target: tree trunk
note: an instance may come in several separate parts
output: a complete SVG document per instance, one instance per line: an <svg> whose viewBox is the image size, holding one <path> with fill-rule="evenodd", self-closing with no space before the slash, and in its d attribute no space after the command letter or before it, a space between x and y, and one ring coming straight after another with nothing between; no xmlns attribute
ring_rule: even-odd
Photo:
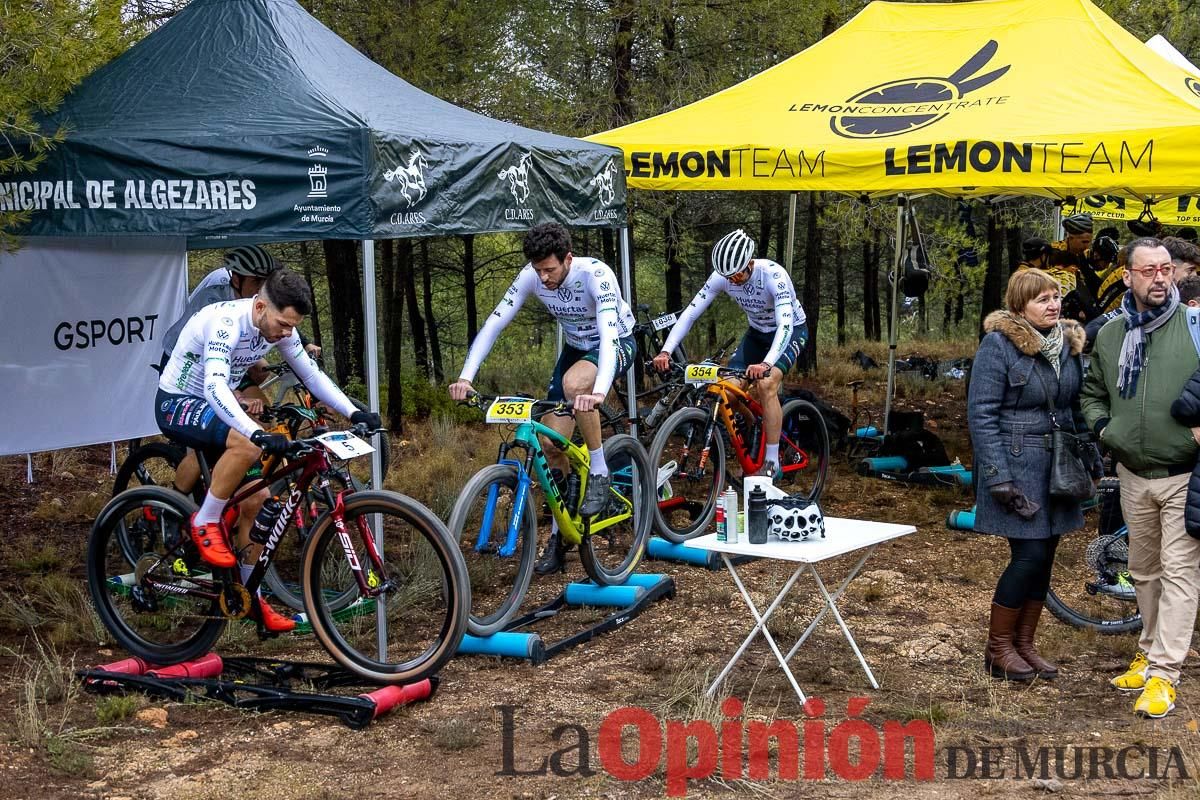
<svg viewBox="0 0 1200 800"><path fill-rule="evenodd" d="M380 305L382 314L383 326L384 363L390 369L395 352L391 319L393 315L399 313L400 307L395 305L397 276L395 253L395 240L386 239L381 242L381 260L380 271L383 287L381 294L382 301Z"/></svg>
<svg viewBox="0 0 1200 800"><path fill-rule="evenodd" d="M680 259L679 248L680 233L674 207L663 217L663 233L665 245L665 260L666 264L665 277L665 308L661 311L666 312L679 311L683 306L682 276L684 264ZM650 353L644 355L650 358Z"/></svg>
<svg viewBox="0 0 1200 800"><path fill-rule="evenodd" d="M319 310L316 300L316 291L314 286L312 258L308 246L308 242L300 242L300 249L301 261L303 265L304 276L309 285L312 294L313 312L311 316L311 324L313 335L312 342L321 348L322 341Z"/></svg>
<svg viewBox="0 0 1200 800"><path fill-rule="evenodd" d="M404 295L404 276L400 274L395 251L391 251L392 269L395 274L391 284L391 296L389 303L391 311L387 324L387 338L392 344L388 364L388 401L386 411L389 429L395 433L403 433L403 377L402 366L404 325L403 312L405 302Z"/></svg>
<svg viewBox="0 0 1200 800"><path fill-rule="evenodd" d="M882 325L880 303L880 289L879 285L880 269L879 263L882 247L882 236L880 230L875 230L873 238L873 243L871 247L871 257L868 271L870 275L870 297L872 332L872 340L877 341L882 341Z"/></svg>
<svg viewBox="0 0 1200 800"><path fill-rule="evenodd" d="M409 318L409 326L413 339L413 344L416 366L419 372L426 378L430 376L427 342L424 321L421 316L416 289L416 281L412 242L408 240L399 240L398 245L399 278L404 296Z"/></svg>
<svg viewBox="0 0 1200 800"><path fill-rule="evenodd" d="M837 346L844 346L847 338L846 323L846 298L845 275L845 250L839 243L835 248L834 254L835 262L836 302Z"/></svg>
<svg viewBox="0 0 1200 800"><path fill-rule="evenodd" d="M989 206L987 220L986 235L988 244L987 265L983 286L978 329L981 333L984 318L992 311L1000 308L1003 293L1004 235L1003 225L998 224L994 210Z"/></svg>
<svg viewBox="0 0 1200 800"><path fill-rule="evenodd" d="M420 266L422 275L425 321L428 329L430 350L435 385L441 385L444 381L444 374L437 324L433 310L431 269L428 254L428 239L423 237L420 241Z"/></svg>
<svg viewBox="0 0 1200 800"><path fill-rule="evenodd" d="M777 211L777 221L775 235L775 260L782 265L787 265L788 260L786 251L787 239L787 231L789 222L790 196L779 192L774 192L775 202L775 207Z"/></svg>
<svg viewBox="0 0 1200 800"><path fill-rule="evenodd" d="M819 193L813 191L809 196L806 237L803 302L809 332L805 361L807 369L817 369L817 334L820 312L821 257L820 248L820 233L818 225L819 213Z"/></svg>
<svg viewBox="0 0 1200 800"><path fill-rule="evenodd" d="M613 0L612 11L615 23L615 31L613 39L613 71L612 124L618 126L633 121L634 113L632 98L633 70L634 18L636 6L634 0Z"/></svg>
<svg viewBox="0 0 1200 800"><path fill-rule="evenodd" d="M467 321L467 340L468 346L472 343L478 331L478 315L474 255L474 235L463 235L462 238L464 246L463 265L464 287Z"/></svg>
<svg viewBox="0 0 1200 800"><path fill-rule="evenodd" d="M322 243L325 256L334 344L335 374L339 385L346 385L356 378L365 384L363 325L364 313L362 301L362 286L356 253L357 242L346 240L326 240Z"/></svg>

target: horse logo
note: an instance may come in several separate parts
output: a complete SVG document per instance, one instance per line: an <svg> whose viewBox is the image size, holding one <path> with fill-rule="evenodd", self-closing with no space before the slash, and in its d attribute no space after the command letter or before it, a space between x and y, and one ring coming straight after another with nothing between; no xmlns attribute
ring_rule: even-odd
<svg viewBox="0 0 1200 800"><path fill-rule="evenodd" d="M607 166L598 174L589 181L589 186L597 187L599 199L602 205L611 205L615 197L614 182L614 177L616 170L615 164L611 159Z"/></svg>
<svg viewBox="0 0 1200 800"><path fill-rule="evenodd" d="M406 165L385 171L383 176L386 182L395 180L399 182L402 196L405 202L405 207L410 208L418 203L426 196L427 190L423 171L428 168L428 162L414 145Z"/></svg>
<svg viewBox="0 0 1200 800"><path fill-rule="evenodd" d="M522 154L517 165L507 167L498 173L499 180L508 181L509 189L518 205L524 205L530 193L528 170L533 157L530 151Z"/></svg>

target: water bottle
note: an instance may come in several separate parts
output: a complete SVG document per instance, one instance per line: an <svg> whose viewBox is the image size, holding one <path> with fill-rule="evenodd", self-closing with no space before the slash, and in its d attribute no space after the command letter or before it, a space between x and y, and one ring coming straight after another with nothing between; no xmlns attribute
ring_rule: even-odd
<svg viewBox="0 0 1200 800"><path fill-rule="evenodd" d="M655 427L662 418L667 409L668 405L666 395L658 400L643 420L646 427L651 428Z"/></svg>
<svg viewBox="0 0 1200 800"><path fill-rule="evenodd" d="M266 500L253 521L248 537L257 544L265 544L268 540L283 510L283 505L277 498L271 497Z"/></svg>
<svg viewBox="0 0 1200 800"><path fill-rule="evenodd" d="M767 533L769 525L768 514L768 501L766 492L760 486L755 486L750 490L746 515L748 542L752 544L765 544L767 540Z"/></svg>
<svg viewBox="0 0 1200 800"><path fill-rule="evenodd" d="M737 492L729 485L724 493L724 511L726 522L726 541L730 543L736 543L738 540L738 505Z"/></svg>

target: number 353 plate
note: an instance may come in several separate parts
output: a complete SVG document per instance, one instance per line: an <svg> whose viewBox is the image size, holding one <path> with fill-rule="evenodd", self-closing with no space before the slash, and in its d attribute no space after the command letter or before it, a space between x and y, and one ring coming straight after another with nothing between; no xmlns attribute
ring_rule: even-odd
<svg viewBox="0 0 1200 800"><path fill-rule="evenodd" d="M335 457L345 460L369 454L375 450L372 445L351 433L343 431L331 431L316 437Z"/></svg>
<svg viewBox="0 0 1200 800"><path fill-rule="evenodd" d="M493 424L510 424L531 422L532 412L535 401L523 398L500 397L495 399L486 412L486 422Z"/></svg>

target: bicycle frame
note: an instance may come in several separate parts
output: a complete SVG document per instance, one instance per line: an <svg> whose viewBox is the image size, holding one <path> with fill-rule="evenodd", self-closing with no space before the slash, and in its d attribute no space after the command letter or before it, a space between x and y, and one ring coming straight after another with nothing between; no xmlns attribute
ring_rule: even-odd
<svg viewBox="0 0 1200 800"><path fill-rule="evenodd" d="M512 442L501 444L497 463L512 467L516 470L518 483L513 512L508 523L505 542L499 549L499 555L509 557L515 554L520 527L520 519L535 477L564 539L568 544L580 544L585 534L590 535L630 518L633 513L632 504L625 497L618 495L625 506L624 512L588 523L566 508L557 486L550 473L550 468L538 436L544 436L565 452L569 467L573 472L583 475L580 491L586 491L586 479L589 457L586 449L574 444L560 433L537 421L530 421L517 426ZM475 545L477 552L487 546L498 495L498 487L493 484L489 490L480 532ZM526 455L523 462L508 458L511 449L525 449Z"/></svg>
<svg viewBox="0 0 1200 800"><path fill-rule="evenodd" d="M744 442L735 424L733 406L735 402L745 406L761 424L763 413L762 405L734 379L724 379L705 387L706 396L701 401L712 398L713 403L712 416L706 429L703 441L709 441L717 422L723 425L733 446L735 456L745 474L753 473L761 468L765 459L766 434L759 423L758 434L754 442ZM807 451L793 443L791 449L800 456L796 463L780 465L781 472L786 473L807 469L809 462ZM788 441L785 433L781 433L781 443Z"/></svg>

